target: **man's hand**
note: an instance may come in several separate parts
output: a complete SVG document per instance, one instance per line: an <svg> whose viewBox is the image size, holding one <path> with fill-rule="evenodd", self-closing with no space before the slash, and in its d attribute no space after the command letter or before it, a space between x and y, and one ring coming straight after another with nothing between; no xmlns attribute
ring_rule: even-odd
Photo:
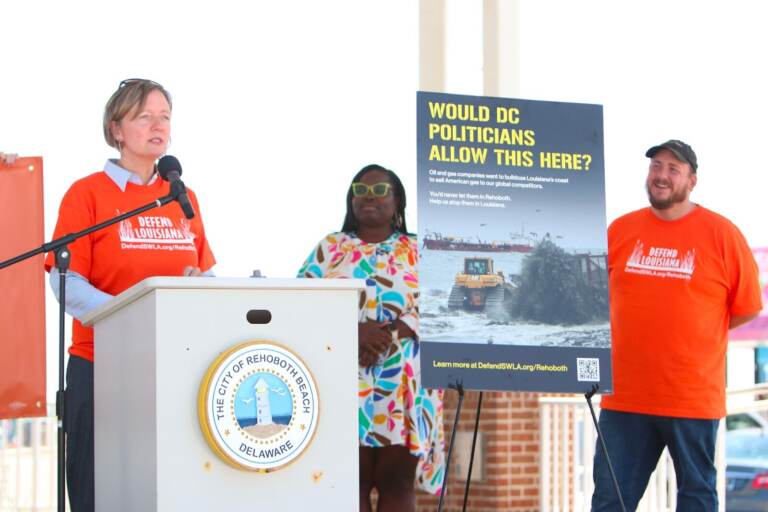
<svg viewBox="0 0 768 512"><path fill-rule="evenodd" d="M0 164L3 164L10 165L14 164L17 158L18 158L18 154L12 153L5 153L0 151Z"/></svg>

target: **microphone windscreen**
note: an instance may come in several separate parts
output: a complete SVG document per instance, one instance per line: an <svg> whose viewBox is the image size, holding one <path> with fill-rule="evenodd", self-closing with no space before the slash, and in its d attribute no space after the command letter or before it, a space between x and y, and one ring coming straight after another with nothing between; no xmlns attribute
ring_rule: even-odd
<svg viewBox="0 0 768 512"><path fill-rule="evenodd" d="M168 173L172 171L176 171L181 177L182 169L179 160L175 157L171 155L165 155L158 160L157 167L158 172L163 180L168 181Z"/></svg>

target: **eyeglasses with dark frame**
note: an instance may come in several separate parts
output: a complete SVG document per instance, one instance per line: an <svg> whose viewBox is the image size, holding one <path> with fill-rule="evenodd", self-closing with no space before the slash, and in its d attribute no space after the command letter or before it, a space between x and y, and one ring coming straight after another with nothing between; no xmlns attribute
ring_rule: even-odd
<svg viewBox="0 0 768 512"><path fill-rule="evenodd" d="M360 182L354 182L351 186L353 196L358 197L362 197L367 195L370 193L375 197L385 197L389 192L392 186L391 183L385 182L381 182L370 185Z"/></svg>

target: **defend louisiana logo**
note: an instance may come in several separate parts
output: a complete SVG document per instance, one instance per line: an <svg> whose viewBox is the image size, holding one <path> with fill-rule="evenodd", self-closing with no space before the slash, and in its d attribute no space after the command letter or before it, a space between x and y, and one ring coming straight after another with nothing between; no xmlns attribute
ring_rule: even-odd
<svg viewBox="0 0 768 512"><path fill-rule="evenodd" d="M690 280L695 268L695 249L690 249L683 254L679 249L659 247L650 247L646 253L643 242L637 239L634 249L625 266L625 271L638 274L650 275L658 277L666 277Z"/></svg>
<svg viewBox="0 0 768 512"><path fill-rule="evenodd" d="M196 235L192 232L190 222L186 219L181 219L176 223L170 218L163 216L138 216L135 220L138 225L134 225L132 219L127 219L120 222L118 234L121 242L121 249L142 249L185 250L195 251L194 239Z"/></svg>
<svg viewBox="0 0 768 512"><path fill-rule="evenodd" d="M199 394L199 418L204 435L210 446L225 462L238 468L266 472L280 469L297 458L310 444L317 426L319 409L317 388L311 373L300 359L285 347L266 341L252 341L234 347L223 354L213 363L202 382Z"/></svg>

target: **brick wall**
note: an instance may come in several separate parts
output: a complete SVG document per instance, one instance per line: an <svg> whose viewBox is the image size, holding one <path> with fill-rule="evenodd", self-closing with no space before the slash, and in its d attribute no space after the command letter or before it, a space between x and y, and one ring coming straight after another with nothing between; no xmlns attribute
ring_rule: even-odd
<svg viewBox="0 0 768 512"><path fill-rule="evenodd" d="M479 431L482 436L482 450L476 454L467 510L480 512L502 510L516 512L531 512L539 510L539 414L538 393L484 392ZM448 490L443 508L447 512L461 511L466 483L466 466L460 475L456 471L456 462L461 458L459 453L454 453ZM478 401L479 392L466 392L458 427L459 436L469 436L469 441L460 446L466 449L464 460L468 460ZM445 397L445 428L447 453L459 395L455 391L447 390ZM438 498L420 492L417 497L417 508L420 512L437 510ZM483 474L477 474L479 468ZM482 460L477 456L482 453Z"/></svg>

